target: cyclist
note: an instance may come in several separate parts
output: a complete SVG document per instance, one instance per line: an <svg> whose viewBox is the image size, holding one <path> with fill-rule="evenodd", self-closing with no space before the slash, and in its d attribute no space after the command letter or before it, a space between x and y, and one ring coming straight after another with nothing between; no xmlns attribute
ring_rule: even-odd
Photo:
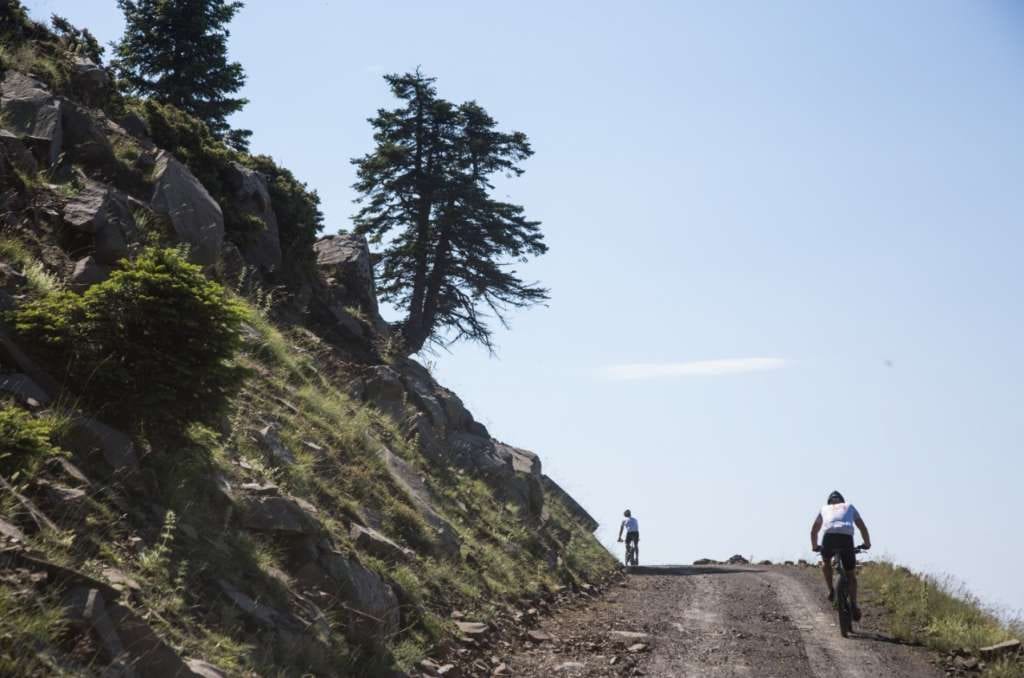
<svg viewBox="0 0 1024 678"><path fill-rule="evenodd" d="M823 571L827 586L829 601L834 601L835 595L833 580L832 557L835 553L839 553L843 566L847 572L852 616L855 621L860 621L861 613L857 603L857 595L856 562L854 542L855 526L860 531L864 549L869 549L871 545L868 529L857 510L852 504L846 502L842 494L834 490L829 496L826 505L822 507L812 526L811 533L812 550L821 553L823 560ZM818 534L824 527L824 536L819 547Z"/></svg>
<svg viewBox="0 0 1024 678"><path fill-rule="evenodd" d="M628 508L623 514L625 519L621 522L618 538L619 543L623 542L623 531L626 535L625 539L627 552L631 541L635 550L636 563L639 564L639 551L638 547L639 539L639 531L638 522L636 518L632 516L631 512Z"/></svg>

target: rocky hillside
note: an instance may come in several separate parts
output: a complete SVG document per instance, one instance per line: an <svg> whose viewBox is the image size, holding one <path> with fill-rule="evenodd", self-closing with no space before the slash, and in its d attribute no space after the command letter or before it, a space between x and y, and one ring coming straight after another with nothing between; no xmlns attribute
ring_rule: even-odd
<svg viewBox="0 0 1024 678"><path fill-rule="evenodd" d="M172 108L120 96L104 68L79 55L76 34L54 32L25 18L15 2L0 5L0 475L0 675L140 676L492 674L501 657L502 639L526 627L553 601L599 585L616 571L613 560L591 535L597 523L543 471L537 454L499 442L420 363L394 355L391 330L378 312L371 253L365 241L345 234L317 238L321 220L316 194L268 157L235 152L212 138L203 126Z"/></svg>

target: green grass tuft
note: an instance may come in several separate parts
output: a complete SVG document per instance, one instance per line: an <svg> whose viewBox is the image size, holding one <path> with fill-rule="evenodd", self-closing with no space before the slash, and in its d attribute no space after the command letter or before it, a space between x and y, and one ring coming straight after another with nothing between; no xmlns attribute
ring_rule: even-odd
<svg viewBox="0 0 1024 678"><path fill-rule="evenodd" d="M919 574L889 562L871 562L859 569L859 581L864 599L882 604L889 613L890 631L899 639L922 644L934 650L942 652L963 648L973 650L1024 635L1024 629L1019 622L1004 622L962 586L952 581ZM985 676L998 676L1004 678L1024 676L1024 665L1009 663L990 666Z"/></svg>

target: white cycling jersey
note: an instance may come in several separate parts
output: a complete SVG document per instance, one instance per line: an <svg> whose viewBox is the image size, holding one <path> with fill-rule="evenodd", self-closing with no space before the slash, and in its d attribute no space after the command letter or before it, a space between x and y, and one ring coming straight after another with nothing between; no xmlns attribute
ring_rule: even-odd
<svg viewBox="0 0 1024 678"><path fill-rule="evenodd" d="M638 521L635 517L629 517L623 521L622 525L624 529L627 534L631 532L639 532Z"/></svg>
<svg viewBox="0 0 1024 678"><path fill-rule="evenodd" d="M837 503L823 506L820 513L822 520L824 534L841 534L853 536L855 532L855 521L860 518L857 510L851 503Z"/></svg>

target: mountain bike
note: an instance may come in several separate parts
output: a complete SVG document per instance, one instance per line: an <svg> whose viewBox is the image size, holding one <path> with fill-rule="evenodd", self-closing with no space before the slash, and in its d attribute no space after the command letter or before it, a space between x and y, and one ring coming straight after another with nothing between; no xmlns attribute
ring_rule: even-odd
<svg viewBox="0 0 1024 678"><path fill-rule="evenodd" d="M834 586L835 598L833 605L838 614L841 637L847 638L852 629L853 620L852 615L852 604L849 598L849 592L848 575L843 564L841 555L844 551L835 551L832 556L833 570L837 579ZM863 544L853 549L854 553L859 553L866 550Z"/></svg>
<svg viewBox="0 0 1024 678"><path fill-rule="evenodd" d="M626 546L624 562L626 567L638 567L638 553L637 543L634 541L626 539Z"/></svg>

